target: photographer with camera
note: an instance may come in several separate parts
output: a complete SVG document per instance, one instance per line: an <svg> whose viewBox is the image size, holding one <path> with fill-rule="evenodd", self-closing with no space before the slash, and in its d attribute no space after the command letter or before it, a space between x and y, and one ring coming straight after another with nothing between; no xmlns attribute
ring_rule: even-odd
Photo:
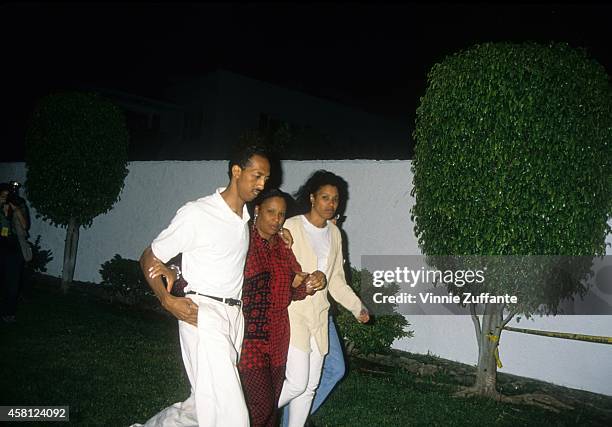
<svg viewBox="0 0 612 427"><path fill-rule="evenodd" d="M29 227L29 216L24 201L18 194L19 184L15 182L0 184L0 278L2 286L2 301L0 305L0 314L4 322L9 323L15 322L16 309L21 277L25 261L31 259L32 252L27 241L27 231Z"/></svg>

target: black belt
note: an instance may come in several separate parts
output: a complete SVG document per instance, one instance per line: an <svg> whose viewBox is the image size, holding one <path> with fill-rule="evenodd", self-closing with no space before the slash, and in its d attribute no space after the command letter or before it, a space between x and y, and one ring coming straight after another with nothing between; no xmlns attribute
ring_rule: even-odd
<svg viewBox="0 0 612 427"><path fill-rule="evenodd" d="M231 298L224 298L213 296L203 294L193 291L189 291L185 293L188 294L195 294L201 296L202 296L216 300L227 304L231 306L236 306L234 305L240 306L242 302L240 300Z"/></svg>

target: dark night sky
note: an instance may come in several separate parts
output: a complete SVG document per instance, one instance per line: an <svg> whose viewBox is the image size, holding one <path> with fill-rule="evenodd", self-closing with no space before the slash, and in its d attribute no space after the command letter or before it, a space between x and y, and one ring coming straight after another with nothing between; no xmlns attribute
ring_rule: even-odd
<svg viewBox="0 0 612 427"><path fill-rule="evenodd" d="M600 3L574 5L530 4L391 4L256 3L238 4L208 3L135 3L131 4L111 3L63 4L16 3L0 5L0 29L3 95L2 145L12 147L3 151L2 160L21 160L23 155L23 132L35 99L47 93L77 84L91 84L160 99L169 78L199 75L220 67L258 79L342 102L376 114L413 122L419 98L425 91L427 70L449 54L479 42L494 41L562 41L585 48L612 74L612 51L609 47L612 33L612 6Z"/></svg>

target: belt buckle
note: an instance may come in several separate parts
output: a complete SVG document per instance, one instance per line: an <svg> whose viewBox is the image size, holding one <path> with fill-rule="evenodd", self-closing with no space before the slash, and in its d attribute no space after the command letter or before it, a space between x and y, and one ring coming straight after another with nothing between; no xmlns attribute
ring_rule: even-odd
<svg viewBox="0 0 612 427"><path fill-rule="evenodd" d="M241 301L237 299L229 298L227 298L223 301L226 302L228 305L233 306L239 306L241 305Z"/></svg>

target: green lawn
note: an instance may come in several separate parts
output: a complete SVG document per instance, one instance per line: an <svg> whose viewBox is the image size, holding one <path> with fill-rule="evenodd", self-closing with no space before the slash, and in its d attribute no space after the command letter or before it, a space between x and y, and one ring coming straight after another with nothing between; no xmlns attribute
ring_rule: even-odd
<svg viewBox="0 0 612 427"><path fill-rule="evenodd" d="M70 405L71 425L125 426L135 422L142 422L166 406L187 397L189 387L181 362L176 323L172 319L153 312L106 304L76 293L64 296L37 286L27 302L20 305L17 324L0 324L1 348L0 405ZM457 387L439 378L437 382L420 381L405 373L381 375L364 372L353 362L350 372L314 419L316 426L506 425L612 425L607 421L585 410L576 410L559 414L529 407L518 407L477 399L457 399L450 396ZM62 425L67 423L44 423Z"/></svg>

